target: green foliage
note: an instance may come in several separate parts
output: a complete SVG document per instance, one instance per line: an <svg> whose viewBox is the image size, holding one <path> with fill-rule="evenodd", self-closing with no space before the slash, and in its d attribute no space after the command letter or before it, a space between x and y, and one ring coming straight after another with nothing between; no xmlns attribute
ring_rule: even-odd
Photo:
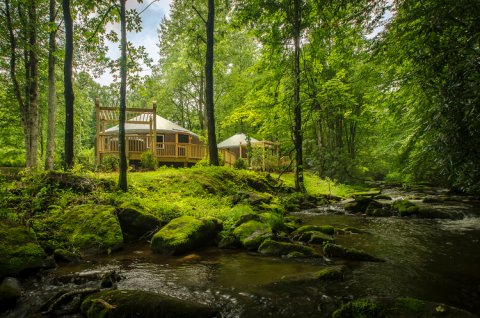
<svg viewBox="0 0 480 318"><path fill-rule="evenodd" d="M234 166L234 168L237 169L247 169L247 164L246 160L242 159L244 158L239 158L235 161Z"/></svg>
<svg viewBox="0 0 480 318"><path fill-rule="evenodd" d="M107 155L102 158L99 168L100 171L107 172L118 171L119 167L119 157L116 155Z"/></svg>
<svg viewBox="0 0 480 318"><path fill-rule="evenodd" d="M86 149L83 149L77 154L76 159L76 164L81 166L86 169L91 171L95 170L95 157L94 148L89 148L91 149L84 148Z"/></svg>
<svg viewBox="0 0 480 318"><path fill-rule="evenodd" d="M149 151L146 151L141 154L140 162L141 166L144 170L155 170L157 166L157 160L155 156Z"/></svg>

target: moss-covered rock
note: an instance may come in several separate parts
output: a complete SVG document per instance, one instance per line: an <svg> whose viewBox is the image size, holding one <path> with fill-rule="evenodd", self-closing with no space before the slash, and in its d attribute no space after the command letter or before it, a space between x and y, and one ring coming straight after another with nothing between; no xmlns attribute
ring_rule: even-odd
<svg viewBox="0 0 480 318"><path fill-rule="evenodd" d="M392 196L391 198L389 195L383 194L379 194L373 197L376 200L392 200Z"/></svg>
<svg viewBox="0 0 480 318"><path fill-rule="evenodd" d="M5 220L0 220L0 277L4 277L10 275L17 275L23 272L38 269L49 265L44 251L37 242L35 234L32 229L27 229L25 226Z"/></svg>
<svg viewBox="0 0 480 318"><path fill-rule="evenodd" d="M406 200L398 200L393 202L392 207L395 211L399 213L400 216L409 216L414 215L419 213L420 209L418 205L410 201Z"/></svg>
<svg viewBox="0 0 480 318"><path fill-rule="evenodd" d="M279 242L269 239L267 239L259 246L258 251L262 254L266 254L280 256L285 255L285 256L293 252L297 252L301 253L306 256L318 256L318 254L313 248L306 246L298 244L283 242Z"/></svg>
<svg viewBox="0 0 480 318"><path fill-rule="evenodd" d="M316 272L315 273L315 278L319 280L336 280L343 279L346 270L346 266L342 265L337 265L339 266L332 266L326 267Z"/></svg>
<svg viewBox="0 0 480 318"><path fill-rule="evenodd" d="M115 207L107 205L86 204L74 207L63 214L58 216L59 227L55 234L57 240L68 243L66 245L78 250L82 253L92 254L109 252L120 248L123 243L123 237L120 225L116 216L116 211Z"/></svg>
<svg viewBox="0 0 480 318"><path fill-rule="evenodd" d="M393 214L389 205L380 203L381 202L376 201L372 201L368 206L365 212L367 216L378 217L388 217L393 215Z"/></svg>
<svg viewBox="0 0 480 318"><path fill-rule="evenodd" d="M318 232L330 235L332 235L335 233L335 229L333 226L327 225L319 225L321 226L315 225L306 225L300 227L295 231L292 234L294 237L302 235L303 233L310 232Z"/></svg>
<svg viewBox="0 0 480 318"><path fill-rule="evenodd" d="M337 310L333 313L332 318L381 318L385 317L384 311L382 307L378 304L372 300L368 299L359 299L357 300L351 301L343 305Z"/></svg>
<svg viewBox="0 0 480 318"><path fill-rule="evenodd" d="M276 213L270 212L265 212L258 215L260 219L261 222L267 225L275 232L282 231L286 230L285 224L284 224L282 216Z"/></svg>
<svg viewBox="0 0 480 318"><path fill-rule="evenodd" d="M260 245L264 241L269 238L273 236L272 230L270 226L266 224L256 220L251 220L244 223L234 229L233 234L241 243L245 248L252 250L256 250Z"/></svg>
<svg viewBox="0 0 480 318"><path fill-rule="evenodd" d="M214 218L204 218L200 219L192 216L183 216L172 220L164 227L157 232L153 237L151 242L151 246L154 252L162 254L176 255L188 252L200 247L206 246L212 243L216 235L220 230L221 226L221 222Z"/></svg>
<svg viewBox="0 0 480 318"><path fill-rule="evenodd" d="M16 306L17 301L21 295L21 288L19 282L13 278L9 277L5 278L0 286L0 313L1 313L7 310L12 309Z"/></svg>
<svg viewBox="0 0 480 318"><path fill-rule="evenodd" d="M150 239L153 234L161 227L161 223L160 219L141 208L127 203L124 204L118 209L117 214L124 238L125 241L128 242L134 241L142 239Z"/></svg>
<svg viewBox="0 0 480 318"><path fill-rule="evenodd" d="M56 249L53 254L54 258L57 263L77 263L81 261L82 259L80 255L76 253L63 249Z"/></svg>
<svg viewBox="0 0 480 318"><path fill-rule="evenodd" d="M463 310L443 304L425 301L407 297L403 297L394 299L381 297L383 298L360 299L351 301L343 305L333 313L332 318L368 318L372 317L383 318L399 318L422 317L474 318L475 316Z"/></svg>
<svg viewBox="0 0 480 318"><path fill-rule="evenodd" d="M351 213L365 213L368 206L373 200L371 197L356 196L354 200L354 201L348 203L344 205L344 209Z"/></svg>
<svg viewBox="0 0 480 318"><path fill-rule="evenodd" d="M370 261L377 262L382 260L366 253L352 248L346 248L340 245L335 244L331 243L325 243L323 247L324 255L328 257L335 257L353 260L364 261Z"/></svg>
<svg viewBox="0 0 480 318"><path fill-rule="evenodd" d="M322 244L326 242L334 242L334 239L331 237L321 232L307 232L302 235L309 234L310 234L310 237L307 242L310 244Z"/></svg>
<svg viewBox="0 0 480 318"><path fill-rule="evenodd" d="M82 302L81 309L82 313L88 318L108 318L140 317L146 318L197 317L219 317L217 310L206 305L178 299L168 296L144 291L134 290L111 290L96 293L89 296Z"/></svg>

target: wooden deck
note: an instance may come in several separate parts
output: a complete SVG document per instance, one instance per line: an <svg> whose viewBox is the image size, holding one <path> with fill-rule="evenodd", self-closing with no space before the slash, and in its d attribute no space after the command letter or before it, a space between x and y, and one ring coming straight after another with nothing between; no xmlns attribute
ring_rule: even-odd
<svg viewBox="0 0 480 318"><path fill-rule="evenodd" d="M165 162L178 163L193 164L207 157L208 151L207 146L200 144L193 144L170 142L164 142L160 143L156 143L154 152L155 156L159 162ZM126 151L128 160L140 160L143 152L151 152L152 138L148 135L126 135ZM114 135L102 133L98 135L98 153L100 161L107 155L118 155L118 137ZM224 164L231 166L236 162L235 154L229 151L220 150L224 160Z"/></svg>

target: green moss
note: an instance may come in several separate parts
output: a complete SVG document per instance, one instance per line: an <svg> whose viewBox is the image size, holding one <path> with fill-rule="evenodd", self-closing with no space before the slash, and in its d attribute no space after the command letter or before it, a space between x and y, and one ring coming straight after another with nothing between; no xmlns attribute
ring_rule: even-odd
<svg viewBox="0 0 480 318"><path fill-rule="evenodd" d="M267 239L259 246L258 251L262 254L267 254L280 256L289 254L293 252L298 252L304 255L309 256L318 256L318 253L312 248L307 246L296 244L284 242L279 242L269 239Z"/></svg>
<svg viewBox="0 0 480 318"><path fill-rule="evenodd" d="M121 206L118 210L117 215L122 231L125 241L133 241L138 240L143 238L148 239L152 236L154 231L159 228L161 224L161 220L157 217L144 210L143 208L126 203Z"/></svg>
<svg viewBox="0 0 480 318"><path fill-rule="evenodd" d="M220 223L212 218L204 219L200 219L190 216L184 216L172 220L164 227L153 236L151 244L153 250L158 253L165 254L181 254L206 245L212 243L215 236L219 229L219 225Z"/></svg>
<svg viewBox="0 0 480 318"><path fill-rule="evenodd" d="M413 313L422 311L425 305L425 302L414 298L404 297L406 298L397 298L395 301L394 306L394 310L398 312L398 311L403 312L409 312Z"/></svg>
<svg viewBox="0 0 480 318"><path fill-rule="evenodd" d="M315 275L316 279L323 280L334 280L343 279L343 278L346 268L344 265L338 265L340 266L335 266L327 267L323 269L316 272L315 271Z"/></svg>
<svg viewBox="0 0 480 318"><path fill-rule="evenodd" d="M420 213L419 212L419 206L407 200L396 200L398 201L394 201L392 206L394 210L398 212L400 216L409 216Z"/></svg>
<svg viewBox="0 0 480 318"><path fill-rule="evenodd" d="M310 234L310 237L308 241L309 244L322 244L326 242L334 242L334 239L331 237L321 232L306 232L303 234Z"/></svg>
<svg viewBox="0 0 480 318"><path fill-rule="evenodd" d="M343 305L337 310L333 313L332 318L378 318L385 317L382 307L372 300L366 299L359 299L347 303Z"/></svg>
<svg viewBox="0 0 480 318"><path fill-rule="evenodd" d="M393 200L391 199L393 198L388 195L384 194L380 194L375 196L374 195L374 199L379 200Z"/></svg>
<svg viewBox="0 0 480 318"><path fill-rule="evenodd" d="M37 242L36 237L34 232L19 224L4 220L0 220L0 277L11 275L15 275L26 269L33 268L40 268L44 263L46 256L44 251Z"/></svg>
<svg viewBox="0 0 480 318"><path fill-rule="evenodd" d="M178 317L200 317L216 317L216 311L205 305L150 292L135 290L110 290L98 292L89 296L81 303L81 311L88 318L111 317L109 318L132 317L155 318ZM105 304L111 305L107 307Z"/></svg>
<svg viewBox="0 0 480 318"><path fill-rule="evenodd" d="M333 226L327 225L320 225L322 226L314 225L307 225L299 227L296 231L295 231L291 234L296 235L300 235L306 232L320 232L325 234L332 235L335 233L335 229Z"/></svg>
<svg viewBox="0 0 480 318"><path fill-rule="evenodd" d="M325 243L323 247L324 255L328 257L337 257L347 259L363 261L381 261L381 260L362 251L357 250L352 248L346 248L340 245L335 244L331 243Z"/></svg>
<svg viewBox="0 0 480 318"><path fill-rule="evenodd" d="M272 231L271 227L266 224L256 220L251 220L244 223L234 229L233 233L246 249L256 250L262 242L272 236Z"/></svg>
<svg viewBox="0 0 480 318"><path fill-rule="evenodd" d="M121 228L116 216L116 210L113 206L103 205L87 204L78 206L66 211L63 215L58 218L59 226L57 235L57 239L66 241L75 249L88 253L103 253L120 248L123 243L123 238Z"/></svg>
<svg viewBox="0 0 480 318"><path fill-rule="evenodd" d="M293 252L288 253L286 256L287 259L300 258L304 258L306 255L301 252L297 251L293 251Z"/></svg>
<svg viewBox="0 0 480 318"><path fill-rule="evenodd" d="M282 216L278 214L270 212L266 212L258 215L260 219L261 222L266 224L274 231L280 231L285 229L285 227Z"/></svg>

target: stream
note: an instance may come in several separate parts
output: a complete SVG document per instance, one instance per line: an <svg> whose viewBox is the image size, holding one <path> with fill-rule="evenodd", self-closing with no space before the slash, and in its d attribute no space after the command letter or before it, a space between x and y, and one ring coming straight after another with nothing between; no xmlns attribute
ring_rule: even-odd
<svg viewBox="0 0 480 318"><path fill-rule="evenodd" d="M403 191L398 189L387 189L382 192L396 198L408 198L421 205L424 198L437 198L440 203L429 203L436 208L464 214L463 219L458 220L399 218L395 217L375 218L347 214L340 204L294 213L303 220L304 224L328 224L340 228L351 226L364 230L363 234L336 235L335 239L338 244L359 249L385 260L381 263L323 259L285 259L260 255L256 253L210 248L180 257L167 257L153 254L148 245L131 245L111 256L98 257L82 264L62 266L22 281L23 294L15 311L7 313L1 317L26 317L59 291L80 288L74 282L64 279L70 275L115 270L122 278L117 284L118 289L144 290L212 305L220 310L224 317L331 317L331 313L345 301L367 296L384 297L408 296L458 307L480 316L480 203L471 197L450 196L442 190L432 190L428 192ZM343 264L348 266L344 281L301 283L283 281L282 277L297 274L317 271L326 265Z"/></svg>

